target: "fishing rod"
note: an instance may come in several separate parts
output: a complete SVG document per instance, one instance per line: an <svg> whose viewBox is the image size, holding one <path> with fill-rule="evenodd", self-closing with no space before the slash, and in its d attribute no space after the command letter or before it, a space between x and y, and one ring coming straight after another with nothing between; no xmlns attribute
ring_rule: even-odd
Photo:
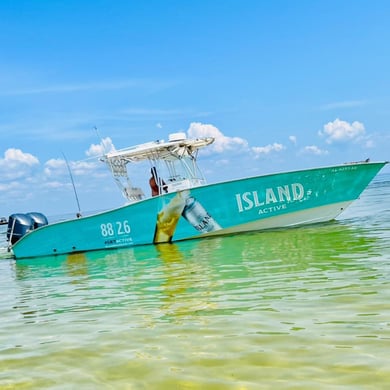
<svg viewBox="0 0 390 390"><path fill-rule="evenodd" d="M81 217L81 210L79 201L78 196L75 185L73 177L70 166L66 157L64 153L62 152L69 174L73 188L77 204L78 208L77 218Z"/></svg>

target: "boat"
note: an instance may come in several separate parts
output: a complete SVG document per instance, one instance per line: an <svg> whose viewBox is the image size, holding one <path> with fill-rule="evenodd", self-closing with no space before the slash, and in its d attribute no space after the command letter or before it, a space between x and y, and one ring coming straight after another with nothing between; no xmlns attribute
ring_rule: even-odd
<svg viewBox="0 0 390 390"><path fill-rule="evenodd" d="M4 217L0 217L0 225L3 225L8 224L8 220Z"/></svg>
<svg viewBox="0 0 390 390"><path fill-rule="evenodd" d="M335 219L358 197L387 162L375 162L365 161L264 175L208 184L198 165L198 151L214 142L212 137L189 139L185 133L172 133L167 141L159 140L123 149L110 151L101 156L100 160L106 164L125 199L125 203L117 208L86 216L78 215L71 219L49 223L44 215L38 212L23 214L17 213L9 216L7 234L9 249L16 259L28 258L152 244L159 244L231 234L327 222ZM149 196L139 187L133 185L129 167L134 170L140 162L147 163L151 173L150 183L154 190Z"/></svg>

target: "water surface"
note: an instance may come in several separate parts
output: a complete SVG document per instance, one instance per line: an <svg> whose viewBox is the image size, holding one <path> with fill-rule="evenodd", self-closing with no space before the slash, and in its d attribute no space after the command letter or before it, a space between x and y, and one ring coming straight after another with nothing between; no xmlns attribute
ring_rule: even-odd
<svg viewBox="0 0 390 390"><path fill-rule="evenodd" d="M303 389L386 389L390 380L390 175L382 175L371 184L358 201L335 222L302 228L246 234L173 244L17 261L11 260L5 249L5 226L0 233L0 389L266 389L270 388Z"/></svg>

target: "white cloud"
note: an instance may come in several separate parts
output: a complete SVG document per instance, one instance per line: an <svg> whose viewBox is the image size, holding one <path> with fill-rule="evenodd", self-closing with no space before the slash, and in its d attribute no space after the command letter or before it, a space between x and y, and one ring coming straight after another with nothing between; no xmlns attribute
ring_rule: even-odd
<svg viewBox="0 0 390 390"><path fill-rule="evenodd" d="M104 166L102 163L93 161L71 161L68 162L70 170L71 170L72 176L86 176L90 177L98 171L100 166ZM63 159L50 159L45 163L44 170L45 176L49 178L54 177L59 178L63 176L69 176L69 172L66 161Z"/></svg>
<svg viewBox="0 0 390 390"><path fill-rule="evenodd" d="M64 168L66 164L64 159L50 159L45 163L45 167L50 168L56 169L60 168Z"/></svg>
<svg viewBox="0 0 390 390"><path fill-rule="evenodd" d="M292 135L290 136L289 137L289 141L295 145L297 144L297 137L293 135Z"/></svg>
<svg viewBox="0 0 390 390"><path fill-rule="evenodd" d="M115 150L115 147L110 137L105 137L107 138L102 139L100 144L91 144L89 148L86 152L86 155L90 157L97 157L101 156L106 153L111 152Z"/></svg>
<svg viewBox="0 0 390 390"><path fill-rule="evenodd" d="M3 184L0 183L0 191L5 193L6 192L10 193L15 191L19 191L22 187L21 183L17 181L12 181L14 182L11 182Z"/></svg>
<svg viewBox="0 0 390 390"><path fill-rule="evenodd" d="M329 144L333 143L342 142L354 141L358 140L363 136L365 132L365 128L362 122L355 121L352 123L346 122L348 121L343 121L337 118L337 119L324 125L323 131L319 131L319 135L326 138L326 142Z"/></svg>
<svg viewBox="0 0 390 390"><path fill-rule="evenodd" d="M210 137L214 137L215 139L214 143L207 149L214 152L221 153L228 150L236 150L237 148L240 150L248 148L248 143L246 140L239 137L230 137L226 136L216 127L210 124L204 124L197 122L192 122L187 132L189 137L193 138Z"/></svg>
<svg viewBox="0 0 390 390"><path fill-rule="evenodd" d="M4 154L4 158L0 158L0 176L5 179L16 179L20 178L24 176L29 176L34 168L39 165L39 161L36 157L29 153L26 153L19 149L11 148L6 150Z"/></svg>
<svg viewBox="0 0 390 390"><path fill-rule="evenodd" d="M106 168L104 164L102 162L98 161L75 161L70 163L70 166L72 173L78 176L95 174L97 170L101 167Z"/></svg>
<svg viewBox="0 0 390 390"><path fill-rule="evenodd" d="M272 143L274 144L269 144L265 146L261 146L253 147L251 149L254 153L255 154L255 158L259 158L262 155L266 155L272 152L279 152L287 148L283 145L278 143Z"/></svg>
<svg viewBox="0 0 390 390"><path fill-rule="evenodd" d="M57 177L61 175L65 174L67 167L66 169L66 164L65 160L61 159L49 159L44 165L44 172L45 176L50 177L55 176Z"/></svg>
<svg viewBox="0 0 390 390"><path fill-rule="evenodd" d="M302 150L302 152L307 154L322 155L327 155L329 152L326 150L320 149L318 146L312 145L308 146L305 146Z"/></svg>
<svg viewBox="0 0 390 390"><path fill-rule="evenodd" d="M9 212L13 212L13 208L18 204L23 208L27 207L30 208L33 200L38 207L43 210L48 207L53 203L55 198L67 199L72 192L71 187L71 181L66 160L59 158L51 158L41 165L36 157L29 153L26 153L18 149L8 149L4 154L4 158L0 158L0 175L1 179L0 188L0 200L5 209L9 208ZM107 183L107 179L110 179L109 171L103 163L94 158L81 161L68 161L77 189L80 194L84 194L92 192L101 191ZM104 139L105 144L112 145L111 139ZM109 190L116 194L115 189L111 184ZM65 200L61 206L68 207ZM93 146L88 150L94 150ZM14 204L10 201L14 199Z"/></svg>
<svg viewBox="0 0 390 390"><path fill-rule="evenodd" d="M195 122L190 124L190 126L187 132L189 137L193 138L210 137L214 137L215 139L214 143L208 148L209 151L213 151L217 153L229 152L234 151L234 152L251 154L253 158L257 159L261 156L267 155L274 152L279 152L286 149L284 145L277 142L263 146L256 146L250 147L248 141L239 137L230 137L226 136L216 127L210 124L204 124ZM228 160L224 160L226 165Z"/></svg>
<svg viewBox="0 0 390 390"><path fill-rule="evenodd" d="M30 166L34 165L39 164L39 160L36 157L29 153L25 153L19 149L11 148L7 150L6 150L4 154L4 159L0 159L0 164L5 164L8 166L23 164Z"/></svg>

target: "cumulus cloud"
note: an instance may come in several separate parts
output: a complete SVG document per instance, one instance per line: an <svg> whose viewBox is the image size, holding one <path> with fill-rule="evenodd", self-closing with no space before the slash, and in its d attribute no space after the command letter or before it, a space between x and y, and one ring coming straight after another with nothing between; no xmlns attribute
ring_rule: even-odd
<svg viewBox="0 0 390 390"><path fill-rule="evenodd" d="M21 150L19 149L11 148L7 150L6 150L4 154L4 159L0 159L0 164L5 165L9 167L22 164L26 165L31 166L39 164L39 160L36 157L29 153L25 153Z"/></svg>
<svg viewBox="0 0 390 390"><path fill-rule="evenodd" d="M44 174L48 177L56 176L64 174L66 171L66 163L64 159L49 159L44 165Z"/></svg>
<svg viewBox="0 0 390 390"><path fill-rule="evenodd" d="M321 149L317 146L315 145L311 145L309 146L305 146L302 150L302 152L307 154L322 155L327 155L329 151Z"/></svg>
<svg viewBox="0 0 390 390"><path fill-rule="evenodd" d="M4 154L4 158L0 158L0 174L3 178L10 179L14 179L29 175L32 170L37 166L39 166L39 161L36 157L29 153L26 153L19 149L11 148L6 150Z"/></svg>
<svg viewBox="0 0 390 390"><path fill-rule="evenodd" d="M45 163L45 167L50 168L56 169L60 168L64 168L66 164L65 160L63 159L50 159Z"/></svg>
<svg viewBox="0 0 390 390"><path fill-rule="evenodd" d="M102 139L100 143L101 144L92 144L86 152L86 155L90 157L96 157L101 156L106 153L111 152L115 150L115 147L110 137L105 137L107 138Z"/></svg>
<svg viewBox="0 0 390 390"><path fill-rule="evenodd" d="M18 149L11 148L5 151L3 157L0 156L0 176L2 180L0 184L1 202L14 198L20 203L27 202L29 198L35 199L39 204L47 192L60 194L63 189L69 190L71 183L67 164L69 165L72 175L75 180L78 190L82 191L96 191L97 186L100 190L103 188L102 182L102 178L106 179L110 175L105 165L96 158L90 158L83 161L66 161L65 158L52 158L41 164L37 157L31 154ZM111 139L107 138L103 142L100 148L93 145L87 150L93 154L101 155L104 147L108 150L114 149Z"/></svg>
<svg viewBox="0 0 390 390"><path fill-rule="evenodd" d="M218 128L213 125L194 122L190 126L187 132L190 138L212 137L216 138L214 142L208 149L209 151L219 153L234 151L240 153L247 153L256 159L274 152L279 152L286 149L284 145L277 142L263 146L250 146L247 140L239 137L229 137L224 135Z"/></svg>
<svg viewBox="0 0 390 390"><path fill-rule="evenodd" d="M71 172L78 176L95 174L99 167L105 168L104 164L99 161L100 162L92 161L75 161L70 164Z"/></svg>
<svg viewBox="0 0 390 390"><path fill-rule="evenodd" d="M44 170L46 177L59 177L69 175L69 173L66 161L63 159L50 159L45 163ZM70 161L68 164L73 176L74 175L77 176L90 175L94 174L98 166L97 162L85 161Z"/></svg>
<svg viewBox="0 0 390 390"><path fill-rule="evenodd" d="M230 137L226 136L216 127L210 124L204 124L197 122L193 122L187 131L189 138L213 137L216 139L209 149L215 152L220 153L229 150L238 149L248 149L248 143L245 139L238 137Z"/></svg>
<svg viewBox="0 0 390 390"><path fill-rule="evenodd" d="M259 158L262 155L266 155L272 152L279 152L285 149L285 146L281 144L277 143L272 143L274 144L269 144L265 146L260 146L252 147L251 149L253 153L254 151L255 157L255 158Z"/></svg>
<svg viewBox="0 0 390 390"><path fill-rule="evenodd" d="M337 118L337 119L324 125L323 131L319 131L319 135L325 138L328 144L336 143L340 143L359 140L363 136L365 132L365 128L362 122L355 121L351 123L341 120Z"/></svg>

